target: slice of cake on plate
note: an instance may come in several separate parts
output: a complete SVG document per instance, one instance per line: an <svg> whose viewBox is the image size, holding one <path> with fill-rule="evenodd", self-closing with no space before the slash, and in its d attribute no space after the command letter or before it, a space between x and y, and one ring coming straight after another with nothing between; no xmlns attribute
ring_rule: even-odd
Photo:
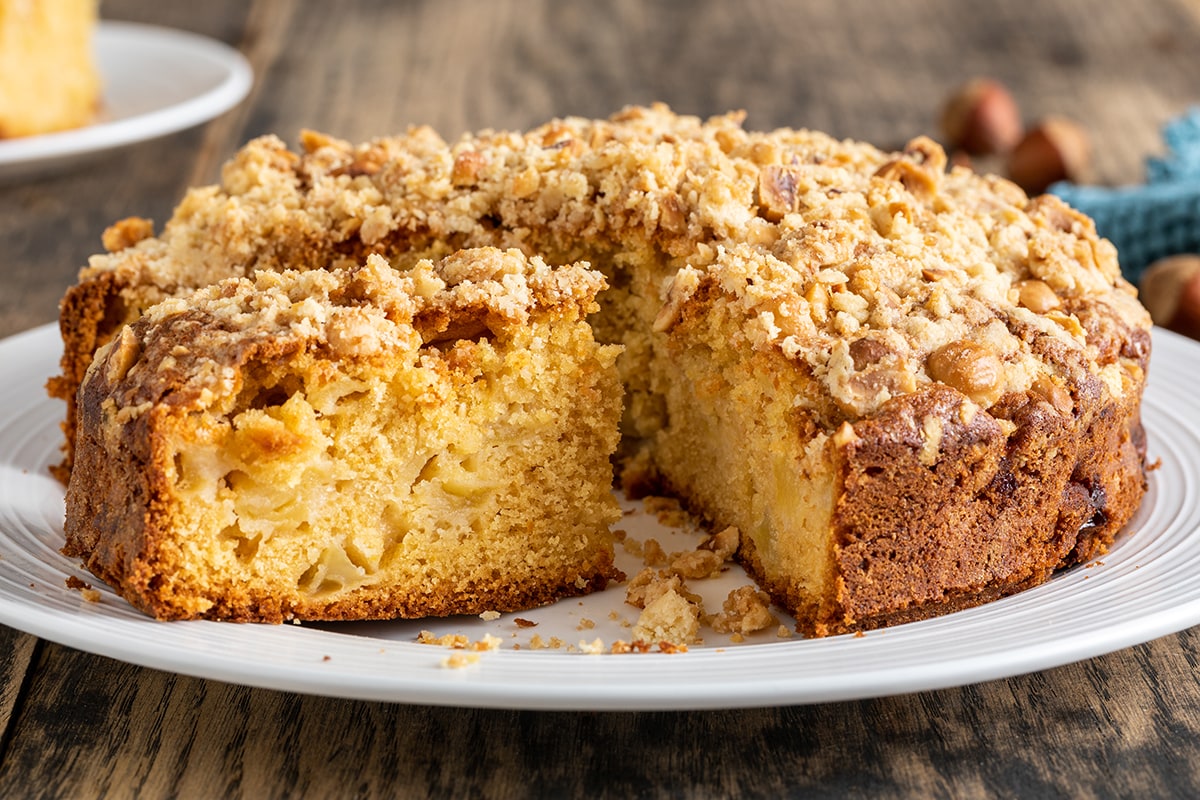
<svg viewBox="0 0 1200 800"><path fill-rule="evenodd" d="M77 462L67 492L66 549L136 606L162 619L201 617L240 620L395 618L523 609L594 590L617 576L608 526L621 515L610 488L622 394L614 363L619 347L597 344L585 319L605 281L582 265L552 269L515 251L480 248L398 272L377 255L351 270L259 273L252 279L232 279L154 307L101 350L81 389Z"/></svg>

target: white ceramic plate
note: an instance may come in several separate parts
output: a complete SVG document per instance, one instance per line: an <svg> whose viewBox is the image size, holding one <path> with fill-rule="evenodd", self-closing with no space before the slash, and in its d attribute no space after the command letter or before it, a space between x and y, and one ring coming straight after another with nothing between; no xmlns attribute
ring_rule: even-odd
<svg viewBox="0 0 1200 800"><path fill-rule="evenodd" d="M735 646L727 636L710 634L705 643L678 654L588 655L576 649L580 641L630 639L623 623L637 619L619 586L597 595L491 621L475 618L405 622L281 626L198 622L159 623L143 616L101 584L99 603L66 586L68 575L98 583L60 553L64 491L45 469L59 457L61 403L46 399L41 386L54 369L60 349L56 330L48 325L0 342L0 372L8 377L0 388L0 623L73 647L148 667L242 684L307 693L395 702L539 709L680 709L798 704L877 696L947 687L1015 675L1099 655L1200 624L1200 344L1156 330L1153 370L1144 405L1151 459L1161 459L1145 503L1113 550L1099 561L1063 573L1046 584L982 607L869 633L816 640L779 639L774 628ZM479 640L489 633L503 643L464 670L443 667L448 650L414 642L421 629ZM695 534L668 530L643 511L635 511L621 524L635 535L663 537L666 550L692 548ZM735 569L713 582L696 582L711 607L745 576ZM533 635L564 642L560 648L531 649ZM535 628L518 627L516 617L538 622ZM622 553L627 573L640 565Z"/></svg>
<svg viewBox="0 0 1200 800"><path fill-rule="evenodd" d="M246 96L252 84L252 69L240 53L214 40L181 31L133 23L101 21L94 37L95 54L103 85L103 99L98 121L85 127L51 134L0 140L0 180L29 176L103 151L176 132L209 120L234 106Z"/></svg>

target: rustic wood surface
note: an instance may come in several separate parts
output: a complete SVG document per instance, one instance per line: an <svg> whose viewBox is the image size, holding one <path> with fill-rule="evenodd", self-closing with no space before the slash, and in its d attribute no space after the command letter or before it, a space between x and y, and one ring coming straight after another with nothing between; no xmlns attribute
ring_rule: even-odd
<svg viewBox="0 0 1200 800"><path fill-rule="evenodd" d="M247 138L271 131L292 142L304 126L356 140L427 122L448 137L481 127L522 128L567 113L602 117L627 104L663 100L682 112L708 115L742 107L749 127L806 126L891 146L934 128L945 93L965 78L986 73L1009 83L1029 119L1060 112L1085 123L1097 143L1098 179L1111 184L1138 181L1144 157L1160 150L1159 126L1200 99L1200 1L1185 0L964 3L953 0L858 0L703 2L464 0L155 3L148 0L104 0L103 15L194 30L242 49L256 69L256 85L245 104L206 126L116 152L62 173L0 186L0 336L55 320L58 299L111 221L133 213L163 221L188 184L215 180L221 163ZM75 651L0 625L0 797L207 797L542 796L1131 797L1200 797L1200 634L1194 629L1076 665L958 689L816 706L687 713L551 713L438 708L346 701L241 687L158 672Z"/></svg>

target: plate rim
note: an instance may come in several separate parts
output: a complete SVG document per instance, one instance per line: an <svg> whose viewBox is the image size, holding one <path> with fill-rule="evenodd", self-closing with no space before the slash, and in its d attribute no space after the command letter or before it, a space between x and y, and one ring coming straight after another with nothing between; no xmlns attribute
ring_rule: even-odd
<svg viewBox="0 0 1200 800"><path fill-rule="evenodd" d="M483 653L478 665L465 670L442 669L443 648L326 629L315 625L240 625L218 622L157 622L126 606L87 604L63 585L44 587L72 603L79 613L65 614L51 602L30 605L0 581L0 623L59 644L142 666L194 677L263 688L350 699L449 706L541 710L690 710L779 706L864 699L955 687L1043 670L1110 653L1200 624L1200 575L1183 599L1145 616L1122 620L1100 631L1068 632L1047 644L905 663L899 670L881 662L837 675L780 677L780 665L793 659L800 663L856 648L876 658L893 644L906 646L912 632L944 628L947 636L965 627L1003 623L1007 608L1039 592L1052 597L1093 576L1105 580L1105 570L1080 575L1089 565L1073 569L1038 587L973 609L865 634L779 641L733 648L709 647L675 655L649 654L624 657L527 650ZM57 327L53 323L0 339L0 367L17 361L16 370L40 378L54 371L58 349ZM1154 345L1158 363L1200 358L1200 344L1155 328ZM769 666L768 678L714 689L706 673ZM1170 383L1171 391L1200 393L1200 376ZM1200 534L1194 501L1183 534ZM29 407L46 410L54 402L42 393ZM1180 422L1200 442L1200 425L1191 419ZM0 578L14 563L0 553ZM1161 388L1152 371L1147 396ZM1148 535L1130 542L1153 545L1157 539ZM147 652L146 636L161 643ZM562 680L544 680L546 674L557 673ZM125 603L113 594L110 605Z"/></svg>
<svg viewBox="0 0 1200 800"><path fill-rule="evenodd" d="M248 95L253 85L253 68L242 53L220 41L192 32L138 22L106 20L98 21L93 41L102 82L106 81L105 64L99 52L103 47L124 40L143 45L168 43L186 51L182 57L202 60L224 71L222 81L200 94L147 111L111 121L99 120L81 127L57 132L0 140L0 168L31 168L62 159L98 153L179 132L214 118L236 106Z"/></svg>

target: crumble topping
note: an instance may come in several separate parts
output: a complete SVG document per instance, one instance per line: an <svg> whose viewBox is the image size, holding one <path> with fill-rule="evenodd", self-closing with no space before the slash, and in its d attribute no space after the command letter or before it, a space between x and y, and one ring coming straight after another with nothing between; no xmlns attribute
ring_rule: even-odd
<svg viewBox="0 0 1200 800"><path fill-rule="evenodd" d="M110 412L120 421L145 412L153 405L154 395L170 389L175 403L191 401L199 408L208 407L237 395L242 363L250 359L263 359L309 349L324 349L342 359L370 359L386 352L408 352L418 359L431 357L426 348L462 338L479 338L508 327L519 328L535 315L556 314L582 317L596 308L594 296L606 285L602 276L581 264L553 269L540 258L527 258L518 251L481 248L454 254L436 263L424 259L402 274L380 256L371 254L363 264L342 271L257 272L253 279L233 279L201 289L188 298L171 298L148 310L136 326L126 326L112 344L98 354L96 362L105 364L116 387ZM138 372L156 364L156 374L145 380ZM133 388L124 394L118 386L123 380Z"/></svg>
<svg viewBox="0 0 1200 800"><path fill-rule="evenodd" d="M257 270L347 267L375 254L381 263L403 270L425 258L480 244L556 255L612 253L612 270L639 253L656 252L664 272L663 306L654 328L666 335L712 289L744 320L741 335L748 347L778 351L809 369L826 396L802 399L829 431L922 384L940 380L961 389L985 407L1007 392L1023 392L1055 370L1030 348L1032 338L1049 337L1104 367L1117 357L1104 346L1114 334L1127 338L1148 327L1148 318L1120 274L1113 245L1097 236L1092 222L1053 196L1029 198L1014 183L949 164L940 146L921 136L896 153L806 130L747 131L740 112L702 120L655 106L628 108L606 120L559 118L524 133L487 131L446 142L427 126L357 145L305 131L297 154L272 135L251 141L223 168L221 185L191 189L158 237L139 219L116 225L105 238L111 252L92 257L81 281L112 271L140 288L142 305L230 277L251 278ZM995 380L983 387L971 383L971 369L939 377L929 364L941 347L973 341L986 351ZM325 333L333 346L366 354L376 345L353 314L344 314ZM526 296L505 277L496 279L510 291L491 310L518 314ZM1119 396L1124 382L1110 369L1109 388Z"/></svg>

